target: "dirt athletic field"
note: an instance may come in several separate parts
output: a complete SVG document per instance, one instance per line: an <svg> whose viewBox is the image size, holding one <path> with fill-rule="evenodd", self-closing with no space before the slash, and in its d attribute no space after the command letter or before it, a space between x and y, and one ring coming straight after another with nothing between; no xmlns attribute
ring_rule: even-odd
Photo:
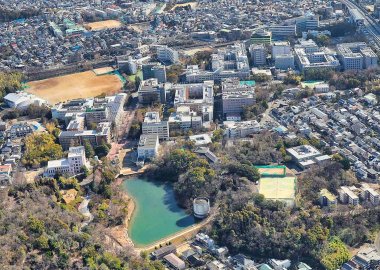
<svg viewBox="0 0 380 270"><path fill-rule="evenodd" d="M110 95L121 92L122 87L122 83L117 75L106 75L96 76L93 71L87 71L63 76L56 77L38 81L35 81L27 83L28 87L26 91L48 101L50 104L54 104L65 101L78 98L85 98L94 97L103 94Z"/></svg>
<svg viewBox="0 0 380 270"><path fill-rule="evenodd" d="M96 31L107 29L118 28L122 26L122 24L120 21L114 20L107 20L105 21L101 21L89 23L85 24L84 26L87 30Z"/></svg>

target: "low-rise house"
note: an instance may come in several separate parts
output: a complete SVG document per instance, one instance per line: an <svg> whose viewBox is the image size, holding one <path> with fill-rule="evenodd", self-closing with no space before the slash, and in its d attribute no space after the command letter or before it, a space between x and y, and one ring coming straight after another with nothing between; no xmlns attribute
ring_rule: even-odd
<svg viewBox="0 0 380 270"><path fill-rule="evenodd" d="M167 255L165 255L163 259L174 269L177 270L182 270L186 269L186 265L184 261L177 257L175 254L171 253Z"/></svg>
<svg viewBox="0 0 380 270"><path fill-rule="evenodd" d="M275 270L280 270L289 268L291 265L291 261L287 259L285 260L270 259L269 262L269 263L274 269Z"/></svg>
<svg viewBox="0 0 380 270"><path fill-rule="evenodd" d="M151 253L152 258L155 260L159 260L163 258L164 258L164 256L168 255L168 254L176 252L176 246L172 245L168 245L170 246L165 246L156 250Z"/></svg>

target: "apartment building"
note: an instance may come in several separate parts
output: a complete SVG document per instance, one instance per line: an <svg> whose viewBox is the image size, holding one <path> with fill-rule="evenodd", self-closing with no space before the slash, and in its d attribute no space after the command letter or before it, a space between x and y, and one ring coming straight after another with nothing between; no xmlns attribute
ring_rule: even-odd
<svg viewBox="0 0 380 270"><path fill-rule="evenodd" d="M53 177L59 174L71 176L81 173L82 167L86 165L86 161L85 150L83 146L77 147L70 147L69 149L67 158L56 160L49 161L44 173L44 177Z"/></svg>
<svg viewBox="0 0 380 270"><path fill-rule="evenodd" d="M372 68L376 68L378 65L378 57L374 51L364 42L355 42L353 43L345 43L337 45L338 56L342 64L344 70L358 70Z"/></svg>
<svg viewBox="0 0 380 270"><path fill-rule="evenodd" d="M342 186L338 191L339 195L339 199L342 203L349 204L355 206L359 205L359 198L358 196L353 190L357 189L355 188L344 186Z"/></svg>
<svg viewBox="0 0 380 270"><path fill-rule="evenodd" d="M331 193L331 192L326 189L322 189L319 194L320 196L319 198L320 204L323 208L324 206L328 207L335 207L337 204L337 197Z"/></svg>
<svg viewBox="0 0 380 270"><path fill-rule="evenodd" d="M161 121L160 116L158 112L148 112L145 114L144 121L142 124L142 134L157 134L159 138L159 139L166 140L169 138L169 126L168 121Z"/></svg>
<svg viewBox="0 0 380 270"><path fill-rule="evenodd" d="M380 200L380 196L378 192L377 192L367 184L362 184L361 190L362 190L361 194L360 194L362 199L365 201L370 201L372 204L377 205L379 204Z"/></svg>
<svg viewBox="0 0 380 270"><path fill-rule="evenodd" d="M222 81L222 99L223 113L224 117L235 116L240 116L244 109L244 107L253 105L256 101L256 98L253 86L250 86L241 82L236 78L232 78L230 79L226 79Z"/></svg>

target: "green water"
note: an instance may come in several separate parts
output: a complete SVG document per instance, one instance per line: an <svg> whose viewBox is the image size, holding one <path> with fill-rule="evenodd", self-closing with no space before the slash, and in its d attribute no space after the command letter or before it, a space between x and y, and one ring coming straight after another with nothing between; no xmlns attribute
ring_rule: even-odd
<svg viewBox="0 0 380 270"><path fill-rule="evenodd" d="M158 184L154 182L150 182L145 179L133 178L124 181L123 187L129 195L133 197L136 203L136 207L128 231L129 236L136 246L143 246L151 244L159 240L176 233L195 223L194 216L188 214L181 208L177 206L172 187L168 184Z"/></svg>

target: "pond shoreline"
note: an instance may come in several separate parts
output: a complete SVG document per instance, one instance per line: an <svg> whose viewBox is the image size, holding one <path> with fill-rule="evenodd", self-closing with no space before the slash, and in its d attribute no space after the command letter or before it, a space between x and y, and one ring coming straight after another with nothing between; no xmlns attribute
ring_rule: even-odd
<svg viewBox="0 0 380 270"><path fill-rule="evenodd" d="M136 244L132 239L130 235L131 227L133 223L133 219L136 218L138 204L136 198L128 192L124 186L125 181L137 178L142 175L135 176L119 177L117 180L117 185L122 188L122 192L125 194L126 198L129 202L128 209L128 214L124 220L125 238L129 238L128 239L136 251L147 251L154 250L155 247L166 244L166 243L175 241L181 238L185 238L180 242L186 241L189 235L193 236L194 232L197 231L207 223L208 223L208 219L200 222L196 222L176 232L170 234L166 236L151 243L145 244ZM153 183L155 182L144 179L144 181ZM160 182L160 184L169 184L166 182ZM186 209L179 208L184 211ZM186 218L190 215L186 214ZM178 203L175 204L179 207Z"/></svg>

